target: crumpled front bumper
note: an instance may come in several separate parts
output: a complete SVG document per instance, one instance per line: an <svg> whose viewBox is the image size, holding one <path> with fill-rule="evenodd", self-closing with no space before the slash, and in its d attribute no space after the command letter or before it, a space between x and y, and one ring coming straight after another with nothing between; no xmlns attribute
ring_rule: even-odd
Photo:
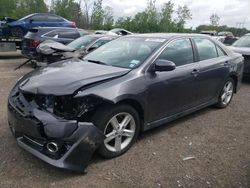
<svg viewBox="0 0 250 188"><path fill-rule="evenodd" d="M9 100L8 109L8 119L10 128L20 147L24 149L40 159L54 166L80 172L84 172L94 152L103 141L105 137L101 131L91 123L85 122L79 122L72 120L67 120L59 119L48 112L42 111L36 108L31 110L32 116L23 115ZM46 146L52 142L57 143L59 147L58 151L55 153L51 153Z"/></svg>

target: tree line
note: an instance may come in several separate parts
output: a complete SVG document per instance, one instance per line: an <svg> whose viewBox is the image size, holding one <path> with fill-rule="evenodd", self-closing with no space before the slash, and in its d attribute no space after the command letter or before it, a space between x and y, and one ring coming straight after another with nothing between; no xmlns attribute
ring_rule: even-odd
<svg viewBox="0 0 250 188"><path fill-rule="evenodd" d="M49 12L54 13L72 21L75 21L78 27L87 29L98 30L105 29L103 30L108 30L114 27L120 27L131 31L140 33L151 32L199 32L203 30L230 31L237 35L242 35L250 31L244 28L238 28L223 26L219 26L220 17L216 14L212 14L210 18L211 25L200 25L194 31L192 27L187 29L184 26L188 20L192 19L192 15L190 10L187 5L179 6L175 9L174 3L170 0L162 5L160 11L156 7L156 0L147 0L147 5L144 11L139 12L133 16L121 17L115 19L113 13L113 7L103 5L103 0L30 0L0 0L0 18L6 16L16 18L20 18L28 14L36 12Z"/></svg>

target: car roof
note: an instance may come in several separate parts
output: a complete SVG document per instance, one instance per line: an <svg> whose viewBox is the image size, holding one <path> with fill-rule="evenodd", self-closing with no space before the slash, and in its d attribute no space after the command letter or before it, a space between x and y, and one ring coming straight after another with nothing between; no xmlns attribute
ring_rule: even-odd
<svg viewBox="0 0 250 188"><path fill-rule="evenodd" d="M175 37L195 37L199 36L197 37L212 38L208 36L203 34L187 33L145 33L143 34L136 34L124 36L125 37L136 37L153 38L162 38L167 39Z"/></svg>
<svg viewBox="0 0 250 188"><path fill-rule="evenodd" d="M90 35L81 36L83 37L88 36L89 37L93 37L97 39L106 37L109 38L117 38L121 37L117 35L116 37L116 35L102 34L88 34Z"/></svg>

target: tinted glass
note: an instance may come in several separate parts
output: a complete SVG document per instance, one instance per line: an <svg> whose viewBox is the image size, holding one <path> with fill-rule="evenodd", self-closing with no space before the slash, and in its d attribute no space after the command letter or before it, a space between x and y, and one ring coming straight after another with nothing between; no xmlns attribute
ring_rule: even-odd
<svg viewBox="0 0 250 188"><path fill-rule="evenodd" d="M158 58L159 59L163 59L171 61L175 63L177 67L178 66L179 66L192 63L194 62L192 46L190 40L188 39L180 39L169 44L166 48Z"/></svg>
<svg viewBox="0 0 250 188"><path fill-rule="evenodd" d="M51 22L64 22L63 18L53 15L48 15L48 21Z"/></svg>
<svg viewBox="0 0 250 188"><path fill-rule="evenodd" d="M214 43L207 39L201 38L195 38L193 39L196 44L198 50L199 60L201 61L209 59L215 58L217 57L217 53L216 48Z"/></svg>
<svg viewBox="0 0 250 188"><path fill-rule="evenodd" d="M57 34L58 36L58 31L56 30L49 32L46 34L44 35L47 37L52 37L52 38L56 36Z"/></svg>
<svg viewBox="0 0 250 188"><path fill-rule="evenodd" d="M91 46L97 47L97 48L105 44L111 40L112 39L101 39L97 41Z"/></svg>
<svg viewBox="0 0 250 188"><path fill-rule="evenodd" d="M81 36L80 35L78 32L79 31L73 30L69 30L71 31L58 31L58 38L64 38L75 39Z"/></svg>
<svg viewBox="0 0 250 188"><path fill-rule="evenodd" d="M100 62L104 63L108 65L126 68L132 69L137 67L143 63L150 55L166 41L166 39L159 38L129 37L123 37L109 42L92 52L89 55L85 56L84 60L91 61Z"/></svg>
<svg viewBox="0 0 250 188"><path fill-rule="evenodd" d="M244 36L242 37L236 41L234 42L232 46L239 47L250 47L250 36Z"/></svg>
<svg viewBox="0 0 250 188"><path fill-rule="evenodd" d="M31 20L40 22L44 21L48 21L47 15L36 15L29 18L31 19Z"/></svg>

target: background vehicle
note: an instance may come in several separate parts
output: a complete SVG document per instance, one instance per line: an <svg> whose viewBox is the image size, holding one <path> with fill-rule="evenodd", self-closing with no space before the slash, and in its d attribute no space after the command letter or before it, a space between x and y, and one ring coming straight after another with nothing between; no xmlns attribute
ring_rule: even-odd
<svg viewBox="0 0 250 188"><path fill-rule="evenodd" d="M95 31L95 34L104 34L115 35L124 36L133 34L133 33L124 29L119 28L115 28L109 31L101 30L99 30Z"/></svg>
<svg viewBox="0 0 250 188"><path fill-rule="evenodd" d="M234 42L238 40L238 37L224 36L214 36L216 37L212 37L219 41L223 43L224 45L229 46L233 44Z"/></svg>
<svg viewBox="0 0 250 188"><path fill-rule="evenodd" d="M234 53L219 42L207 36L187 34L157 34L129 35L112 41L85 56L84 61L77 59L72 59L53 64L30 73L19 80L10 93L8 103L8 117L10 128L19 145L37 157L57 167L79 171L83 171L96 148L103 157L108 158L116 157L126 152L135 141L140 131L145 131L206 107L214 104L221 109L228 106L235 92L239 90L243 69L243 58L240 54Z"/></svg>
<svg viewBox="0 0 250 188"><path fill-rule="evenodd" d="M221 31L223 32L219 32L218 35L219 36L232 37L234 37L233 33L228 31Z"/></svg>
<svg viewBox="0 0 250 188"><path fill-rule="evenodd" d="M42 42L46 40L51 40L62 43L63 44L67 44L80 37L86 35L90 34L89 33L82 29L74 28L65 28L45 27L37 27L39 28L34 28L30 30L29 31L24 37L22 41L22 54L29 59L33 59L36 58L36 49L38 45Z"/></svg>
<svg viewBox="0 0 250 188"><path fill-rule="evenodd" d="M118 36L110 35L99 35L93 34L91 35L87 35L79 38L66 45L53 41L49 40L50 41L47 40L42 43L38 46L36 50L37 52L37 57L35 58L36 62L35 63L35 67L38 66L43 66L48 64L49 63L53 63L60 60L76 57L74 58L82 58L87 54L92 51L109 42L117 38L118 38Z"/></svg>
<svg viewBox="0 0 250 188"><path fill-rule="evenodd" d="M217 36L217 32L215 31L201 31L200 34L203 34L211 36Z"/></svg>
<svg viewBox="0 0 250 188"><path fill-rule="evenodd" d="M250 34L247 34L245 35L233 43L231 47L229 48L235 52L242 54L244 58L244 76L249 77L250 77Z"/></svg>
<svg viewBox="0 0 250 188"><path fill-rule="evenodd" d="M7 22L5 29L9 31L10 34L14 37L22 38L28 31L29 30L35 27L68 27L75 28L76 26L74 22L71 22L64 18L60 16L48 13L35 13L26 16L18 20L14 21Z"/></svg>

